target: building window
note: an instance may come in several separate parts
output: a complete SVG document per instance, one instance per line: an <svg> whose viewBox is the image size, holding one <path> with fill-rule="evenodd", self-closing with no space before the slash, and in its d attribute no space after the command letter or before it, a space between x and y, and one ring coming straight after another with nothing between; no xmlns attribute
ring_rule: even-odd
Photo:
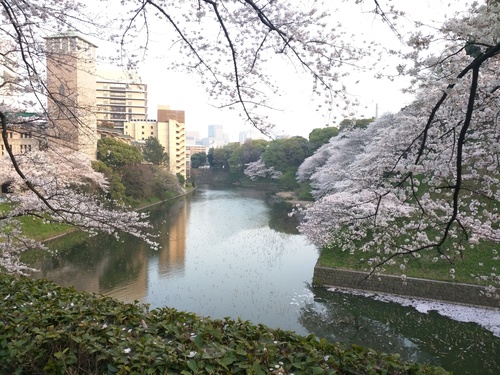
<svg viewBox="0 0 500 375"><path fill-rule="evenodd" d="M126 96L124 92L112 91L110 91L110 97L116 97L125 98L125 96Z"/></svg>
<svg viewBox="0 0 500 375"><path fill-rule="evenodd" d="M154 136L154 134L155 133L151 132L151 136Z"/></svg>
<svg viewBox="0 0 500 375"><path fill-rule="evenodd" d="M70 50L74 50L73 51L77 49L77 42L76 38L71 38L70 41Z"/></svg>

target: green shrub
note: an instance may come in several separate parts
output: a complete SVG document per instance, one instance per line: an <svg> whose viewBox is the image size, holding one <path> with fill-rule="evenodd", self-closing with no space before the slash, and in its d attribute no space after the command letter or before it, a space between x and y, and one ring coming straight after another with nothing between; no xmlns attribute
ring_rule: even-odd
<svg viewBox="0 0 500 375"><path fill-rule="evenodd" d="M444 369L400 361L397 356L380 353L357 346L346 349L311 336L305 337L286 331L272 329L245 321L228 319L214 320L166 308L149 311L146 305L121 303L113 299L57 286L52 282L0 275L0 373L13 374L267 374L445 374Z"/></svg>

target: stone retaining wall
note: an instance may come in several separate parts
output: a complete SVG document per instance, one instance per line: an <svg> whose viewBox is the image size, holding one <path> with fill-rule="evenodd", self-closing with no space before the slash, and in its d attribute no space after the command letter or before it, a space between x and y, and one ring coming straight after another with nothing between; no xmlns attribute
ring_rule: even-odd
<svg viewBox="0 0 500 375"><path fill-rule="evenodd" d="M480 286L465 284L410 278L403 279L397 276L383 275L373 275L368 279L366 279L367 273L363 272L345 270L323 267L317 264L314 271L313 282L313 286L334 287L338 287L414 297L418 298L463 304L483 306L487 307L500 308L500 294L498 288L494 295L488 297L485 292L485 288Z"/></svg>
<svg viewBox="0 0 500 375"><path fill-rule="evenodd" d="M191 179L195 182L197 186L202 185L231 185L233 181L231 180L231 176L229 172L225 170L201 169L197 168L191 170Z"/></svg>

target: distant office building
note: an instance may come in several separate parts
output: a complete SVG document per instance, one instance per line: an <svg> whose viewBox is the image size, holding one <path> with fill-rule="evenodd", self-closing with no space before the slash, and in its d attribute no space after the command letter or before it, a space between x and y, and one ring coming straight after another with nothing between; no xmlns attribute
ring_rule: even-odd
<svg viewBox="0 0 500 375"><path fill-rule="evenodd" d="M194 146L200 143L201 143L199 132L191 131L187 131L186 134L186 146Z"/></svg>
<svg viewBox="0 0 500 375"><path fill-rule="evenodd" d="M125 122L135 120L147 120L147 85L143 83L141 79L137 74L117 69L107 69L99 68L96 74L96 88L97 122L99 127L110 127L123 132Z"/></svg>
<svg viewBox="0 0 500 375"><path fill-rule="evenodd" d="M185 112L181 110L172 110L167 106L160 105L157 112L158 120L135 120L124 122L124 134L129 136L139 143L143 143L147 138L152 137L157 138L159 142L164 148L169 157L169 171L174 174L178 173L187 178L186 167L186 143L185 120Z"/></svg>
<svg viewBox="0 0 500 375"><path fill-rule="evenodd" d="M239 132L238 140L240 144L244 143L246 140L250 138L250 137L247 136L247 132Z"/></svg>
<svg viewBox="0 0 500 375"><path fill-rule="evenodd" d="M45 134L47 126L47 122L44 117L34 113L15 113L7 115L7 120L9 124L9 128L6 134L10 149L14 155L22 154L31 151L39 150L42 146L46 144L46 138ZM3 156L7 155L7 151L2 141L0 143L0 155Z"/></svg>
<svg viewBox="0 0 500 375"><path fill-rule="evenodd" d="M188 145L186 148L186 160L187 176L191 178L191 156L197 153L202 153L207 154L208 151L206 147L202 145Z"/></svg>
<svg viewBox="0 0 500 375"><path fill-rule="evenodd" d="M208 128L208 139L203 141L203 145L210 148L217 148L222 147L226 144L228 143L228 138L223 132L223 126L221 125L209 125Z"/></svg>
<svg viewBox="0 0 500 375"><path fill-rule="evenodd" d="M86 153L92 158L95 158L97 140L95 106L96 81L95 76L95 52L96 46L73 31L52 36L46 38L46 50L47 86L49 94L47 116L48 120L47 127L51 142L60 143Z"/></svg>
<svg viewBox="0 0 500 375"><path fill-rule="evenodd" d="M196 145L192 146L187 146L186 149L186 156L189 162L190 162L191 156L197 153L202 153L207 154L208 152L207 148L205 146L199 145Z"/></svg>
<svg viewBox="0 0 500 375"><path fill-rule="evenodd" d="M223 126L221 125L209 125L208 128L208 137L211 138L223 140Z"/></svg>
<svg viewBox="0 0 500 375"><path fill-rule="evenodd" d="M252 139L250 140L262 139L266 139L266 136L265 136L258 130L254 128L249 130L240 132L239 135L239 143L243 143L247 140Z"/></svg>

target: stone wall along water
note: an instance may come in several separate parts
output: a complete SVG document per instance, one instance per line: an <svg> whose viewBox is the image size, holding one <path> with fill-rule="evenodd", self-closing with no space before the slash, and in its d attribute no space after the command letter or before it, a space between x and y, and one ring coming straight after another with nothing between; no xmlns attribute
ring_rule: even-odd
<svg viewBox="0 0 500 375"><path fill-rule="evenodd" d="M367 278L368 273L364 272L354 271L323 267L317 264L314 271L313 282L313 286L333 287L337 287L404 296L462 304L496 308L500 308L500 295L498 289L494 294L487 293L485 287L467 284L437 281L413 278L408 277L404 279L399 276L383 275L373 275Z"/></svg>

